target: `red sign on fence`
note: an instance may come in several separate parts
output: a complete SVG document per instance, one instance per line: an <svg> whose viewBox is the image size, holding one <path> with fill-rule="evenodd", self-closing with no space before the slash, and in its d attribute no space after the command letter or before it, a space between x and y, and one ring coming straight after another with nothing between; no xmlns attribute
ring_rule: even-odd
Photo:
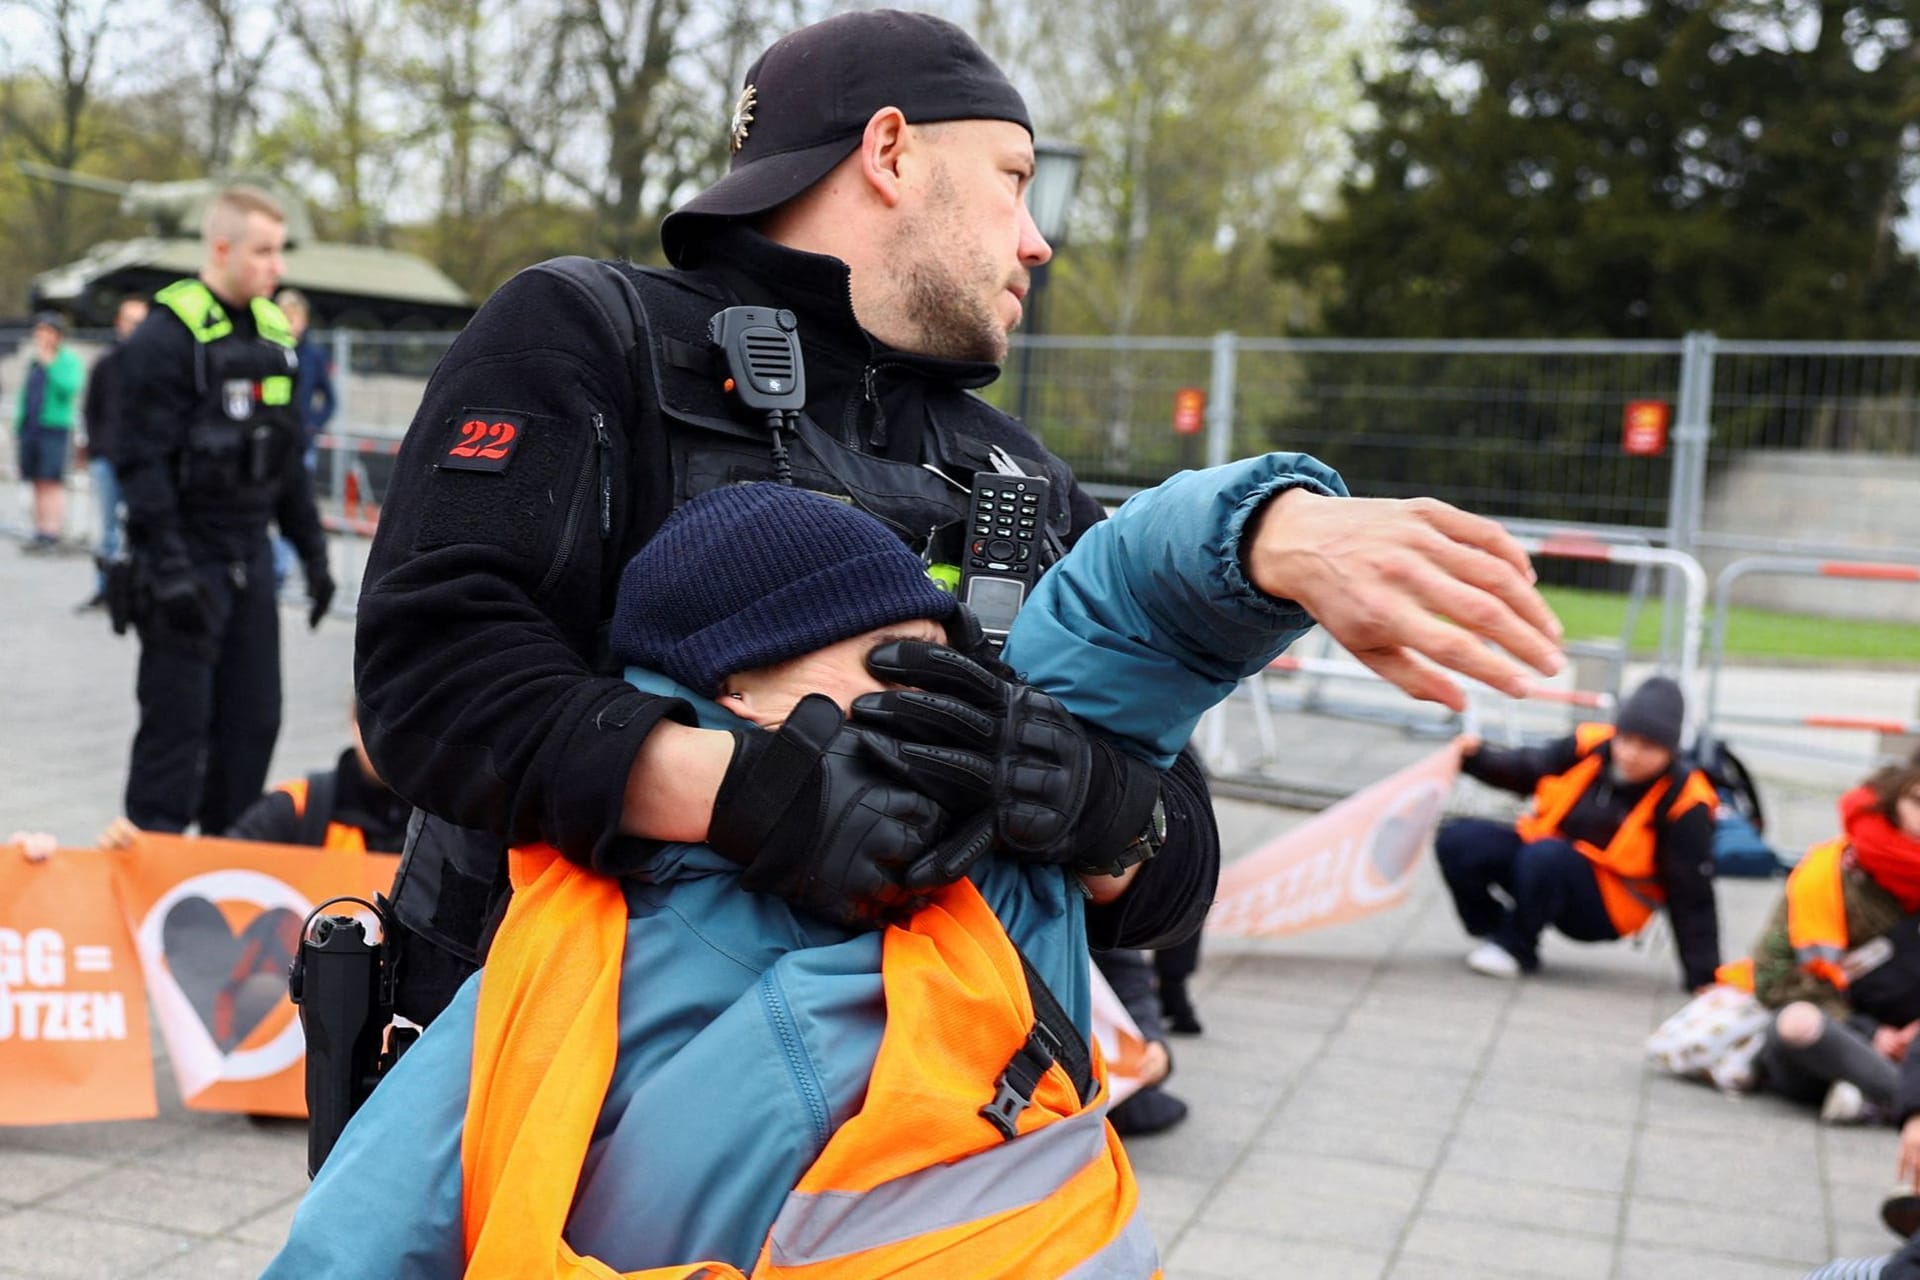
<svg viewBox="0 0 1920 1280"><path fill-rule="evenodd" d="M1664 401L1652 400L1635 400L1627 403L1624 410L1622 442L1623 452L1630 456L1659 456L1665 452L1671 407Z"/></svg>
<svg viewBox="0 0 1920 1280"><path fill-rule="evenodd" d="M1174 398L1173 429L1178 434L1187 435L1198 434L1203 426L1207 395L1205 389L1194 387L1183 387L1176 391Z"/></svg>

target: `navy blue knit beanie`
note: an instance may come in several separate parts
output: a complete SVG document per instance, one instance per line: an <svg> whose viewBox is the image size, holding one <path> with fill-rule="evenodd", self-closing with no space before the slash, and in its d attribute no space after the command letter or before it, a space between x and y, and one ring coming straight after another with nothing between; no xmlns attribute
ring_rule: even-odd
<svg viewBox="0 0 1920 1280"><path fill-rule="evenodd" d="M876 628L913 619L947 620L958 602L931 579L918 557L877 520L843 503L810 491L773 483L725 486L692 499L674 514L623 570L612 627L611 650L619 661L658 672L703 695L716 697L722 678L782 662Z"/></svg>

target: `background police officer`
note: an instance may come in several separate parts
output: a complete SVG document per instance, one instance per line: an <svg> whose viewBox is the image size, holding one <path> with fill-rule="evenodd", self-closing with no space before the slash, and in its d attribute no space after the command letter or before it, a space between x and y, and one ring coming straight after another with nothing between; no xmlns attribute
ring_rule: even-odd
<svg viewBox="0 0 1920 1280"><path fill-rule="evenodd" d="M277 203L257 189L234 186L213 199L202 222L204 261L200 276L161 289L148 318L127 342L119 359L127 411L118 460L139 592L134 614L142 645L137 688L141 714L133 746L123 810L139 828L177 832L194 823L204 833L221 833L260 794L280 725L279 625L267 525L271 519L300 551L311 601L310 625L317 626L334 592L308 474L301 462L300 426L293 402L293 336L269 297L284 271L285 218Z"/></svg>
<svg viewBox="0 0 1920 1280"><path fill-rule="evenodd" d="M356 688L371 757L396 790L439 817L489 833L492 847L422 829L393 894L403 927L435 944L403 961L401 1012L424 1021L453 990L411 999L405 986L442 959L454 981L479 956L483 920L503 902L501 842L548 841L569 858L615 873L627 863L616 835L704 841L743 864L742 884L839 918L855 917L949 829L950 813L902 823L862 810L877 766L852 727L824 737L692 729L683 703L639 693L606 664L606 630L621 566L680 502L714 485L783 476L856 502L891 525L930 561L957 563L969 480L1001 453L1054 482L1049 524L1067 545L1102 515L1097 503L1025 429L969 393L996 377L1034 268L1051 255L1023 203L1033 167L1032 131L1021 96L964 32L926 15L880 10L839 15L777 41L753 66L728 126L731 172L667 221L662 236L678 271L657 273L568 259L522 272L483 306L436 371L401 453L368 567L356 648ZM1414 692L1458 702L1459 692L1414 651L1513 689L1520 669L1434 614L1460 619L1545 670L1554 663L1551 615L1527 584L1524 556L1494 525L1442 506L1335 499L1338 478L1311 461L1243 526L1240 554L1254 585L1305 604L1359 655ZM1029 732L1013 700L988 710L1006 753L1045 747L1033 768L1000 771L1055 793L995 798L1002 814L1030 804L1064 814L1061 838L1024 855L1091 866L1157 851L1122 904L1088 911L1095 945L1155 946L1197 929L1217 873L1218 843L1205 782L1190 756L1160 778L1067 723ZM805 421L781 439L726 401L706 331L710 318L737 303L786 309L797 316L806 377Z"/></svg>

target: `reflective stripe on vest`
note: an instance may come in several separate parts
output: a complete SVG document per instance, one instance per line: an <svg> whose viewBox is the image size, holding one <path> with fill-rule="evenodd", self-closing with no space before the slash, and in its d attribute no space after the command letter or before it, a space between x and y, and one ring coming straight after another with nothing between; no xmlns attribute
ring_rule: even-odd
<svg viewBox="0 0 1920 1280"><path fill-rule="evenodd" d="M364 828L342 823L329 819L321 848L331 851L367 852ZM309 791L309 782L305 777L279 783L272 789L286 794L291 798L296 819L304 817Z"/></svg>
<svg viewBox="0 0 1920 1280"><path fill-rule="evenodd" d="M882 1277L1072 1276L1087 1280L1140 1280L1159 1275L1156 1250L1136 1215L1137 1187L1119 1140L1105 1120L1105 1067L1096 1057L1094 1101L1085 1105L1059 1062L1047 1067L1010 1140L978 1113L1008 1061L1030 1033L1035 1017L1018 951L971 881L961 880L884 938L882 972L888 1019L861 1110L839 1127L782 1206L750 1275L767 1280L878 1280ZM595 1259L583 1259L560 1237L611 1075L618 1032L618 995L627 912L619 886L537 846L510 853L513 896L483 972L462 1160L469 1275L606 1280L615 1273ZM652 1280L703 1275L739 1280L740 1270L707 1261L628 1274Z"/></svg>
<svg viewBox="0 0 1920 1280"><path fill-rule="evenodd" d="M1665 898L1656 867L1657 837L1655 818L1672 781L1665 777L1652 786L1621 823L1604 849L1584 840L1570 843L1595 866L1596 879L1611 922L1622 937L1639 930ZM1598 778L1605 762L1598 749L1615 735L1614 725L1582 724L1576 731L1577 764L1561 774L1544 777L1536 784L1533 810L1516 821L1516 830L1526 842L1562 837L1562 823ZM1710 807L1718 800L1709 781L1696 769L1683 781L1681 793L1667 809L1668 822L1703 802Z"/></svg>
<svg viewBox="0 0 1920 1280"><path fill-rule="evenodd" d="M787 1198L772 1228L769 1244L773 1261L781 1267L798 1268L966 1224L970 1220L1036 1205L1101 1153L1105 1145L1105 1109L1091 1109L949 1165L935 1165L862 1193L796 1191Z"/></svg>
<svg viewBox="0 0 1920 1280"><path fill-rule="evenodd" d="M212 343L233 333L233 324L219 300L200 279L190 278L174 282L155 293L154 300L174 313L201 344ZM255 298L248 304L259 336L264 340L279 346L292 348L294 341L290 325L281 309L268 298Z"/></svg>
<svg viewBox="0 0 1920 1280"><path fill-rule="evenodd" d="M1849 984L1841 963L1848 948L1843 879L1843 857L1848 842L1842 837L1812 847L1789 874L1785 890L1788 939L1798 966L1843 991ZM1719 966L1715 974L1716 981L1755 992L1755 965L1750 957Z"/></svg>

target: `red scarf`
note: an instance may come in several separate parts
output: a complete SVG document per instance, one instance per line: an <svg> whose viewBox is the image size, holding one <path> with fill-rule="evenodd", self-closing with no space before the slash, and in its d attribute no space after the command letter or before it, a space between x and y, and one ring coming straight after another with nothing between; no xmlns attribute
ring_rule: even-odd
<svg viewBox="0 0 1920 1280"><path fill-rule="evenodd" d="M1893 895L1908 913L1920 911L1920 841L1906 835L1880 811L1878 798L1871 788L1861 785L1841 798L1839 807L1846 835L1857 863L1870 878Z"/></svg>

